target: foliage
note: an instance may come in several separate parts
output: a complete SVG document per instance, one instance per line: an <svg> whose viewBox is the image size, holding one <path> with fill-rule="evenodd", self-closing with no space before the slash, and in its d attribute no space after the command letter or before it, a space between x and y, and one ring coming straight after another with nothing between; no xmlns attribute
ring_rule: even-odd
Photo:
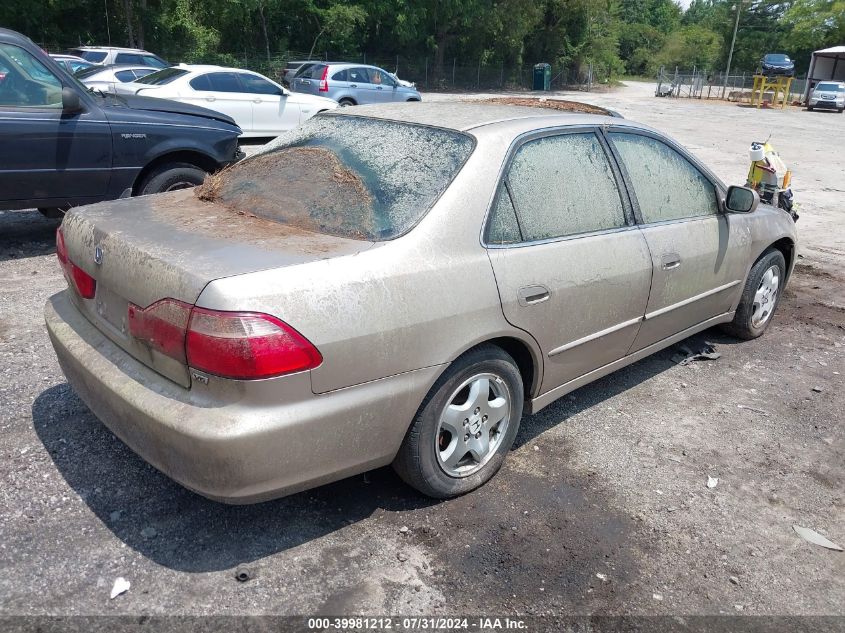
<svg viewBox="0 0 845 633"><path fill-rule="evenodd" d="M0 24L22 32L51 51L83 44L133 45L150 49L174 61L203 61L232 64L264 56L268 68L293 49L306 56L312 48L314 57L401 58L424 61L435 77L443 75L456 59L459 66L496 65L511 67L543 62L584 75L590 66L601 81L623 74L653 73L660 65L717 70L726 66L738 4L740 19L732 65L737 70L751 71L765 52L784 52L796 59L799 72L806 70L811 50L845 43L845 0L691 0L686 12L673 0L38 0L3 0L0 4Z"/></svg>

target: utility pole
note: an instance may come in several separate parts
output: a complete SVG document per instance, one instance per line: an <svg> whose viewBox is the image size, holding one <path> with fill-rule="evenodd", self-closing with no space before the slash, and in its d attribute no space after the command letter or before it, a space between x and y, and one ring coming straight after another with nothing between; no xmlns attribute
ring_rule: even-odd
<svg viewBox="0 0 845 633"><path fill-rule="evenodd" d="M738 0L737 4L735 5L736 17L728 60L724 83L723 87L722 98L725 98L725 92L726 92L734 48L737 34L740 15L742 4L742 0Z"/></svg>

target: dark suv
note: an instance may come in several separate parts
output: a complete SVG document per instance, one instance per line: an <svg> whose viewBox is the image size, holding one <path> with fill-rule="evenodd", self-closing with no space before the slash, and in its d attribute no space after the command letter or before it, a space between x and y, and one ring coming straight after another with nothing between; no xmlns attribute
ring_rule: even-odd
<svg viewBox="0 0 845 633"><path fill-rule="evenodd" d="M192 105L145 97L122 97L90 91L27 38L13 31L0 28L0 195L0 210L36 207L49 217L55 217L68 207L118 198L122 195L143 195L193 186L202 182L207 174L241 158L238 146L239 127L226 115Z"/></svg>

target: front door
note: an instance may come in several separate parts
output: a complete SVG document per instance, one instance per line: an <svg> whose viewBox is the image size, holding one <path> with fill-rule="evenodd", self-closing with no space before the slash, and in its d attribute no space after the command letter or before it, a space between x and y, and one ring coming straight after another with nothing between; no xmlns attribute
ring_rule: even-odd
<svg viewBox="0 0 845 633"><path fill-rule="evenodd" d="M239 73L239 78L245 90L252 98L252 133L257 136L263 135L270 136L275 136L286 130L290 130L299 125L301 107L298 99L294 96L285 96L283 88L262 77L247 73Z"/></svg>
<svg viewBox="0 0 845 633"><path fill-rule="evenodd" d="M570 133L554 133L527 140L516 150L502 180L486 231L486 240L507 321L533 335L544 353L543 393L624 356L637 335L646 308L652 272L651 260L644 236L634 224L626 196L620 194L620 176L608 158L603 139L590 128Z"/></svg>
<svg viewBox="0 0 845 633"><path fill-rule="evenodd" d="M642 231L651 253L654 275L644 322L631 351L638 350L707 320L728 312L741 291L751 244L748 216L721 213L717 185L685 155L655 137L627 131L610 131L608 137L619 155L632 190L632 198L638 213Z"/></svg>
<svg viewBox="0 0 845 633"><path fill-rule="evenodd" d="M194 91L193 96L180 99L227 115L232 118L245 134L253 133L253 95L246 93L236 73L232 72L214 72L196 77L189 82Z"/></svg>
<svg viewBox="0 0 845 633"><path fill-rule="evenodd" d="M110 126L99 109L87 108L77 113L65 113L62 109L62 82L52 71L26 50L11 44L0 44L0 114L0 200L37 200L60 199L72 203L75 199L105 195L110 178L112 150Z"/></svg>

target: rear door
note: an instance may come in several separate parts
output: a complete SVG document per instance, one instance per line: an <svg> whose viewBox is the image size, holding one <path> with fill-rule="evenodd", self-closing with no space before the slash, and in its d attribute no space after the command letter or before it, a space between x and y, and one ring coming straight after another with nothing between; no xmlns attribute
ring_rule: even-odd
<svg viewBox="0 0 845 633"><path fill-rule="evenodd" d="M189 85L195 93L179 100L182 100L223 113L233 118L244 133L251 133L253 129L253 95L246 92L238 77L238 73L230 72L212 72L197 76L189 81Z"/></svg>
<svg viewBox="0 0 845 633"><path fill-rule="evenodd" d="M0 73L6 73L0 85L0 193L2 200L42 200L59 198L70 203L77 198L103 196L107 189L111 171L112 143L110 126L99 109L90 107L76 113L65 113L62 109L62 81L54 72L27 50L12 44L0 43Z"/></svg>
<svg viewBox="0 0 845 633"><path fill-rule="evenodd" d="M486 241L499 290L504 314L509 322L533 335L543 351L545 370L541 389L544 393L624 356L636 337L645 311L653 268L644 237L636 227L627 196L620 190L621 178L614 163L609 159L604 139L593 127L529 137L512 153L486 227Z"/></svg>
<svg viewBox="0 0 845 633"><path fill-rule="evenodd" d="M244 90L252 97L253 126L252 131L255 135L265 134L272 137L283 131L292 129L300 123L300 108L299 104L285 96L281 88L262 77L247 73L237 73Z"/></svg>
<svg viewBox="0 0 845 633"><path fill-rule="evenodd" d="M748 215L721 213L718 183L686 154L654 135L627 130L618 129L609 131L608 137L619 158L631 191L634 209L651 253L654 273L645 319L631 351L635 351L729 311L735 299L741 291L751 244Z"/></svg>

